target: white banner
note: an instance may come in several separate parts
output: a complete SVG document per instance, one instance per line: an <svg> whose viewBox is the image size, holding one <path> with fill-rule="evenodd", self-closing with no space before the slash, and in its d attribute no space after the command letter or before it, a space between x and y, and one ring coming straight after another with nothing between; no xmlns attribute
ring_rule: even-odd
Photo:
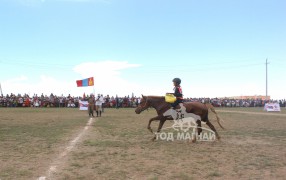
<svg viewBox="0 0 286 180"><path fill-rule="evenodd" d="M88 110L88 101L79 101L79 110Z"/></svg>
<svg viewBox="0 0 286 180"><path fill-rule="evenodd" d="M269 103L265 104L264 110L266 110L268 112L280 112L281 111L279 103Z"/></svg>

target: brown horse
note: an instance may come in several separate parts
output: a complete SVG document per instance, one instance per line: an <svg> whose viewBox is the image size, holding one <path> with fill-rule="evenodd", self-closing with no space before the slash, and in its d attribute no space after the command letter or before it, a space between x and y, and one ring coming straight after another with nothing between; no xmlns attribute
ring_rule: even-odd
<svg viewBox="0 0 286 180"><path fill-rule="evenodd" d="M157 113L156 117L150 119L147 127L149 131L153 132L151 128L151 123L154 121L158 120L160 121L159 126L157 132L159 133L161 130L166 120L172 120L174 119L170 116L164 116L163 114L171 108L171 104L166 102L165 101L165 97L161 96L143 96L142 94L142 99L139 105L136 109L135 111L138 115L139 114L143 111L151 107L155 109ZM208 109L210 109L216 116L217 121L219 125L223 130L225 128L220 124L220 119L217 114L214 108L211 104L205 104L198 102L186 102L188 103L183 103L186 109L187 114L188 113L192 113L196 115L200 116L201 120L207 124L209 126L211 130L215 132L217 139L221 139L217 132L215 128L209 120L208 115ZM202 131L201 126L201 121L197 120L198 127L198 132L199 136ZM152 139L155 140L156 136Z"/></svg>

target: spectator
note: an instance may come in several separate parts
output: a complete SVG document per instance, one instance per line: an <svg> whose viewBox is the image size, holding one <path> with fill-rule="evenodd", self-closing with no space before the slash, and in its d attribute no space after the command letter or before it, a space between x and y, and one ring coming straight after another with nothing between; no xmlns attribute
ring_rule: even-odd
<svg viewBox="0 0 286 180"><path fill-rule="evenodd" d="M116 104L116 109L119 109L119 102L120 104L118 96L116 94L116 100L115 98Z"/></svg>
<svg viewBox="0 0 286 180"><path fill-rule="evenodd" d="M101 118L102 110L103 96L102 97L99 93L95 103L96 107L97 118L99 115Z"/></svg>

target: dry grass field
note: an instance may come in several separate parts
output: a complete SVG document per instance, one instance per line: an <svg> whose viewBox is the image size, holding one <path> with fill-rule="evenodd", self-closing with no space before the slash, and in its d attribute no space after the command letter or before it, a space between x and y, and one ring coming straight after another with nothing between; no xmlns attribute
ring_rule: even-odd
<svg viewBox="0 0 286 180"><path fill-rule="evenodd" d="M134 113L134 109L107 109L101 118L95 118L90 126L86 126L89 119L86 113L75 109L26 109L0 108L0 179L37 179L43 175L48 179L131 179L229 179L286 179L286 111L282 108L282 113L266 113L260 108L241 108L217 109L220 116L224 121L225 130L220 129L214 120L213 123L222 137L221 141L192 143L188 141L178 141L170 142L159 140L154 142L150 139L154 136L146 129L148 120L155 115L155 111L150 110L138 115ZM72 149L66 150L69 145L84 129L86 130ZM55 169L51 175L47 172L56 161ZM151 126L155 130L159 124L155 122ZM169 121L164 126L171 126L173 122ZM67 152L63 157L62 152ZM210 119L214 119L211 113Z"/></svg>

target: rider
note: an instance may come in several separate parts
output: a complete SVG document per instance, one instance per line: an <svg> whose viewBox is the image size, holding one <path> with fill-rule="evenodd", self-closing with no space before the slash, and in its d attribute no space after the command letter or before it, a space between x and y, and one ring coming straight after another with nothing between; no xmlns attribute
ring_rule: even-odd
<svg viewBox="0 0 286 180"><path fill-rule="evenodd" d="M174 110L176 107L176 106L183 102L183 98L182 89L180 85L181 83L181 79L179 78L175 78L173 79L174 87L174 93L173 93L176 98L176 101L170 105L173 107Z"/></svg>

